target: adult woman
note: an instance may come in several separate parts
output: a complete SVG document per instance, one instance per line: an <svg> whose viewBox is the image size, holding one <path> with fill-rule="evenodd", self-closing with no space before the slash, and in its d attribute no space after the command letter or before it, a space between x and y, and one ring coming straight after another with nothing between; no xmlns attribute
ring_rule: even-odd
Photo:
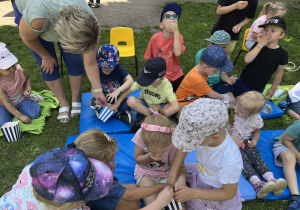
<svg viewBox="0 0 300 210"><path fill-rule="evenodd" d="M15 21L19 26L20 35L24 43L26 44L40 66L41 70L42 76L49 88L59 100L60 106L58 118L61 122L68 122L69 118L69 104L66 99L60 74L56 55L53 43L58 42L63 57L68 69L69 76L72 93L72 108L71 115L72 117L80 113L80 91L85 69L92 86L94 95L98 103L105 104L106 100L102 91L96 59L96 55L100 36L100 26L96 18L91 10L84 0L67 0L55 1L33 0L15 0L13 3L15 14ZM83 61L81 55L81 54L83 54Z"/></svg>

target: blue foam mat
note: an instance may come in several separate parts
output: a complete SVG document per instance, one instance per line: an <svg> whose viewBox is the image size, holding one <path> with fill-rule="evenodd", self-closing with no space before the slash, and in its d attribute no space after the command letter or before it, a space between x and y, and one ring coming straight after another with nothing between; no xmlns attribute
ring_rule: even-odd
<svg viewBox="0 0 300 210"><path fill-rule="evenodd" d="M111 136L117 139L118 145L118 151L115 157L116 163L117 161L117 166L113 174L119 179L120 183L135 183L134 176L135 161L134 158L134 144L131 140L135 134L116 134ZM273 142L272 138L281 134L285 130L262 130L260 139L258 142L257 147L262 157L270 168L274 174L275 178L284 178L282 168L275 166L272 152ZM256 194L251 184L241 175L239 182L239 188L241 192L241 196L246 200L251 200L256 199ZM284 199L288 199L290 195L288 188L286 188L282 195L276 197L271 193L264 199L273 200ZM195 150L187 155L185 162L190 162L197 163L196 152ZM74 142L77 136L69 136L67 140L66 145L70 143ZM297 175L298 180L300 180L300 167L296 165Z"/></svg>
<svg viewBox="0 0 300 210"><path fill-rule="evenodd" d="M109 134L122 133L130 133L130 128L129 124L125 123L114 117L109 118L104 124L101 120L98 120L93 109L90 108L90 101L92 97L92 93L83 93L82 96L82 105L80 119L80 123L79 130L80 134L90 129L100 129L104 131ZM133 92L128 96L133 96L138 97L140 94L140 90Z"/></svg>
<svg viewBox="0 0 300 210"><path fill-rule="evenodd" d="M264 119L269 119L283 116L284 115L284 111L269 100L265 103L271 106L272 108L271 114L270 112L269 114L262 112L260 112L261 117Z"/></svg>

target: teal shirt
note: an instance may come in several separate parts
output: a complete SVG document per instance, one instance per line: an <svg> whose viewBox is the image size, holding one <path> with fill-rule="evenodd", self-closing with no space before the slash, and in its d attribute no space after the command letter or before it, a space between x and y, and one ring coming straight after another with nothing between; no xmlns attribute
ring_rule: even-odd
<svg viewBox="0 0 300 210"><path fill-rule="evenodd" d="M208 78L207 83L211 85L214 85L221 81L220 76L220 71L217 71L219 72L213 75L208 75ZM195 64L198 65L199 63L200 58L203 51L204 50L207 48L202 48L204 49L199 50L196 55L196 60Z"/></svg>
<svg viewBox="0 0 300 210"><path fill-rule="evenodd" d="M272 139L275 141L279 141L282 142L282 138L285 133L289 134L287 135L294 139L294 141L293 142L298 151L300 152L300 120L296 120L298 121L295 121L288 127L284 133L279 136L278 136Z"/></svg>
<svg viewBox="0 0 300 210"><path fill-rule="evenodd" d="M67 6L71 4L74 4L78 6L82 6L88 13L94 15L91 9L88 5L85 0L15 0L16 5L18 9L23 16L25 20L31 28L34 31L38 33L43 33L39 36L43 39L50 42L59 42L59 36L55 30L54 31L54 26L56 23L60 14L60 11ZM37 18L45 18L46 20L42 29L43 30L36 30L31 27L30 23Z"/></svg>

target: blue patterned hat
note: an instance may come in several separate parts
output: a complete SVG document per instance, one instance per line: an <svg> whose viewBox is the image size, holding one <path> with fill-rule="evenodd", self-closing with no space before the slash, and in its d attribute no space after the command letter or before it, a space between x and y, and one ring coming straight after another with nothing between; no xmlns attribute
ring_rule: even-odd
<svg viewBox="0 0 300 210"><path fill-rule="evenodd" d="M99 47L97 58L98 67L103 68L115 68L116 65L119 60L119 52L116 46L111 44L105 44Z"/></svg>
<svg viewBox="0 0 300 210"><path fill-rule="evenodd" d="M211 42L215 44L222 44L229 45L231 40L231 37L230 36L226 31L222 30L217 30L219 31L215 31L212 36L208 39L204 39L207 41Z"/></svg>
<svg viewBox="0 0 300 210"><path fill-rule="evenodd" d="M207 47L203 52L201 56L201 58L206 64L215 68L221 71L228 72L232 71L233 67L233 63L229 60L226 53L224 49L218 46L214 45Z"/></svg>

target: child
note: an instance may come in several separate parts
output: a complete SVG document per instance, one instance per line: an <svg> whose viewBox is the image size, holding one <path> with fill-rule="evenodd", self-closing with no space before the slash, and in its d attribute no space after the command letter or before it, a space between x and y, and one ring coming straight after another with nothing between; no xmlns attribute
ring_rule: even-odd
<svg viewBox="0 0 300 210"><path fill-rule="evenodd" d="M288 53L283 48L279 46L278 41L284 37L286 29L286 24L283 18L277 17L273 17L265 22L265 24L258 26L264 28L264 33L258 37L258 43L253 45L252 49L245 55L245 61L247 65L242 72L240 77L232 87L232 91L235 97L240 95L245 92L253 90L257 91L262 93L266 85L274 72L275 72L272 87L268 90L266 95L269 100L274 94L281 80L284 71L284 67L288 62Z"/></svg>
<svg viewBox="0 0 300 210"><path fill-rule="evenodd" d="M257 198L261 198L266 197L268 193L272 191L275 196L282 194L284 190L287 185L285 180L281 178L279 179L275 179L270 169L264 161L260 155L256 147L258 141L260 137L260 130L263 126L263 121L259 113L266 105L266 101L263 95L256 91L249 91L237 97L236 101L237 101L235 109L235 120L234 124L231 128L232 132L232 137L240 149L241 154L243 159L244 168L242 172L244 176L253 186L257 194ZM267 182L260 180L259 175L263 177ZM265 111L271 111L271 108L268 104L268 110Z"/></svg>
<svg viewBox="0 0 300 210"><path fill-rule="evenodd" d="M169 174L168 180L168 184L174 185L177 172L180 165L183 161L188 153L196 149L198 163L190 163L186 164L186 178L188 186L175 186L175 200L181 202L185 202L186 209L242 209L240 193L238 187L238 183L242 169L242 158L236 145L227 131L226 128L228 121L228 111L226 105L220 101L207 98L201 98L188 105L183 108L178 124L173 134L172 139L174 146L178 149ZM230 123L232 123L232 119L229 119ZM232 107L229 109L232 111Z"/></svg>
<svg viewBox="0 0 300 210"><path fill-rule="evenodd" d="M176 96L179 102L180 106L180 110L185 106L186 105L192 102L198 98L205 96L213 99L230 100L229 96L225 94L220 94L216 92L211 88L207 82L208 75L213 75L220 71L228 72L232 70L233 66L232 62L227 58L227 55L224 49L218 46L213 45L206 48L203 52L201 56L199 64L194 67L186 76L176 92ZM178 118L180 114L180 111L177 113Z"/></svg>
<svg viewBox="0 0 300 210"><path fill-rule="evenodd" d="M170 168L174 157L177 150L172 143L172 135L175 126L172 123L165 115L163 112L156 107L151 107L153 108L149 108L151 115L146 117L140 128L132 140L135 143L134 156L136 163L134 174L135 178L137 184L142 187L147 186L151 186L155 185L159 183L166 183ZM185 179L186 174L185 173L184 165L182 165L178 179L175 185L185 185L186 180ZM157 195L152 195L144 198L145 205L147 205L154 201Z"/></svg>
<svg viewBox="0 0 300 210"><path fill-rule="evenodd" d="M95 209L109 210L114 209L138 209L140 206L140 199L159 192L164 189L165 185L163 184L158 185L151 187L138 188L135 184L120 184L117 178L113 176L113 185L106 197L92 201L88 202L87 204L92 210ZM80 135L76 140L75 143L76 148L80 148L86 153L88 157L98 160L104 163L110 167L113 172L116 166L114 157L115 157L117 150L117 143L115 139L109 136L100 130L88 130Z"/></svg>
<svg viewBox="0 0 300 210"><path fill-rule="evenodd" d="M286 97L286 100L284 101L279 102L278 105L291 117L296 120L300 120L300 82L298 82L288 93Z"/></svg>
<svg viewBox="0 0 300 210"><path fill-rule="evenodd" d="M151 113L147 107L150 105L159 105L161 110L162 108L168 117L173 115L179 111L179 105L171 84L164 76L166 72L166 63L164 59L160 57L155 57L148 60L145 65L144 69L140 72L136 79L136 81L126 92L122 93L119 100L125 98L132 92L141 89L141 93L139 98L133 97L133 96L128 98L127 103L133 110L131 112L131 116L132 122L130 126L130 130L135 133L139 128L145 117L150 115ZM128 115L120 114L120 119L128 123ZM142 116L138 117L139 113Z"/></svg>
<svg viewBox="0 0 300 210"><path fill-rule="evenodd" d="M263 28L259 28L258 26L263 24L269 19L275 16L277 16L281 17L285 14L286 10L285 6L281 2L277 2L273 3L269 2L263 6L263 10L261 12L259 16L253 23L246 38L246 40L245 47L249 50L250 50L255 42L257 42L259 33L260 34L264 32Z"/></svg>
<svg viewBox="0 0 300 210"><path fill-rule="evenodd" d="M236 79L236 75L234 75L230 77L228 77L227 73L223 71L217 71L219 72L213 75L208 75L208 79L207 82L211 87L213 90L221 94L227 94L230 98L231 103L233 104L235 103L235 99L228 85L232 85L235 83ZM229 45L231 40L230 36L227 32L223 30L219 30L214 32L210 39L206 39L204 40L209 41L209 46L215 45L220 47L226 50L227 46ZM198 65L200 60L200 59L202 52L207 48L202 48L204 49L199 50L196 55L196 65Z"/></svg>
<svg viewBox="0 0 300 210"><path fill-rule="evenodd" d="M100 47L98 52L97 61L99 69L100 77L100 81L102 85L102 90L104 94L107 98L107 105L112 111L120 113L120 112L127 111L126 114L130 109L127 104L127 100L118 100L119 95L123 92L130 88L134 81L130 74L128 74L125 70L119 63L119 51L115 45L105 44ZM96 114L97 118L102 108L101 106L96 104L96 99L92 98L90 103L92 108L95 109ZM124 84L123 81L125 78L126 82ZM94 92L92 89L92 93Z"/></svg>
<svg viewBox="0 0 300 210"><path fill-rule="evenodd" d="M296 172L295 170L296 162L299 166L300 162L300 119L292 123L286 130L286 131L279 136L274 138L273 152L275 164L279 167L283 167L284 178L286 178L288 187L291 195L289 199L290 203L288 209L292 210L293 209L300 209L300 198L298 186Z"/></svg>
<svg viewBox="0 0 300 210"><path fill-rule="evenodd" d="M180 64L178 58L182 55L186 48L183 44L183 38L179 31L178 26L178 21L182 11L180 5L173 3L168 3L164 8L161 14L160 19L160 27L162 30L162 32L153 35L149 43L146 51L144 57L147 60L154 57L162 57L166 61L167 65L166 75L165 76L171 83L174 91L176 91L184 77L184 75Z"/></svg>
<svg viewBox="0 0 300 210"><path fill-rule="evenodd" d="M86 201L98 199L106 196L112 185L112 171L103 163L93 159L89 159L83 151L79 149L69 148L57 148L50 150L38 157L35 161L24 168L17 182L12 188L12 190L1 197L0 202L0 209L35 209L47 209L52 210L56 209L65 210L90 210L85 204Z"/></svg>
<svg viewBox="0 0 300 210"><path fill-rule="evenodd" d="M18 60L6 47L5 43L0 43L0 117L0 127L5 123L13 120L14 116L24 123L31 123L31 119L35 119L40 116L41 112L39 104L30 98L31 90L31 85L29 79L25 75L24 71L20 65L16 65Z"/></svg>
<svg viewBox="0 0 300 210"><path fill-rule="evenodd" d="M231 40L230 44L227 48L228 59L230 57L232 52L239 38L241 29L243 26L248 24L251 20L251 19L255 17L256 7L257 9L258 0L249 0L245 1L233 0L218 0L218 6L216 12L220 17L212 30L211 34L218 30L224 30L230 34Z"/></svg>

